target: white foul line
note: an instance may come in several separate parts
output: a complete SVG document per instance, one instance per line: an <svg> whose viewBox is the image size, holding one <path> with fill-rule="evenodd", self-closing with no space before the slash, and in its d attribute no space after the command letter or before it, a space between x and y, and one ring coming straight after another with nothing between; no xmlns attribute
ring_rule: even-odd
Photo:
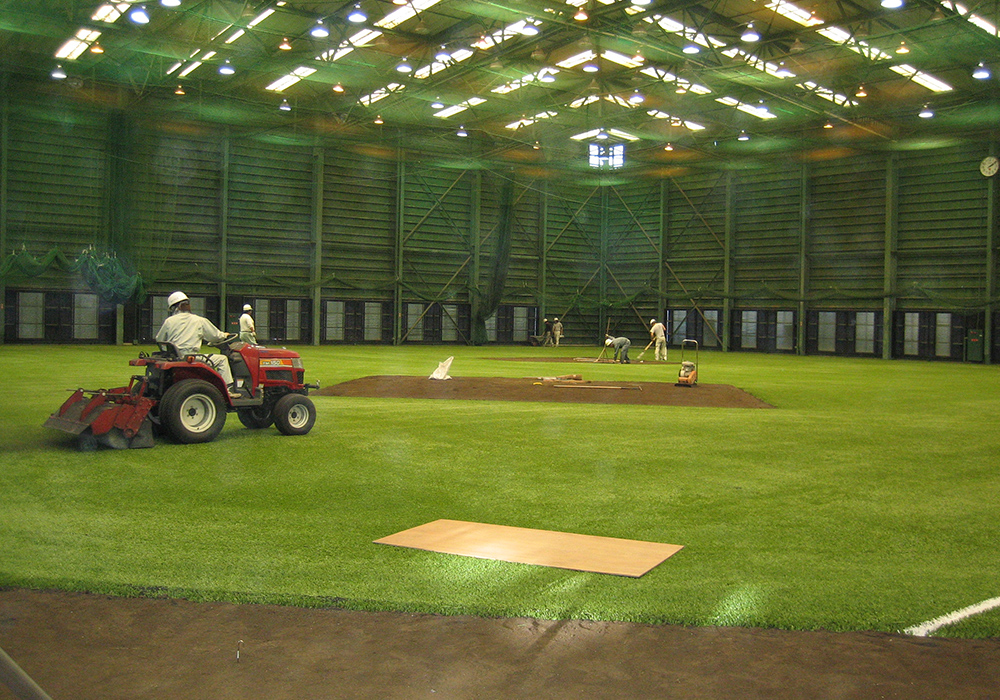
<svg viewBox="0 0 1000 700"><path fill-rule="evenodd" d="M903 632L915 636L927 636L941 627L952 624L966 618L995 608L1000 607L1000 597L986 600L913 627L906 628Z"/></svg>

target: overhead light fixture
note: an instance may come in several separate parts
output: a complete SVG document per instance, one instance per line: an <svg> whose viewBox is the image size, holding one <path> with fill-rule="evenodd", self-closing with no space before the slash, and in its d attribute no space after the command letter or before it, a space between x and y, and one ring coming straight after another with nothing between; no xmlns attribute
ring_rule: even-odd
<svg viewBox="0 0 1000 700"><path fill-rule="evenodd" d="M540 147L540 142L536 140L533 144L532 148L534 149L532 150L540 150L541 146Z"/></svg>
<svg viewBox="0 0 1000 700"><path fill-rule="evenodd" d="M805 46L803 42L798 38L796 38L791 45L789 49L789 53L799 53L805 50Z"/></svg>
<svg viewBox="0 0 1000 700"><path fill-rule="evenodd" d="M134 23L144 25L150 23L150 17L144 5L140 5L133 8L128 14L129 19Z"/></svg>
<svg viewBox="0 0 1000 700"><path fill-rule="evenodd" d="M652 3L652 0L632 0L632 4L638 6L644 6L648 5Z"/></svg>
<svg viewBox="0 0 1000 700"><path fill-rule="evenodd" d="M368 20L368 16L362 9L360 3L357 3L347 16L347 21L354 23L363 23Z"/></svg>
<svg viewBox="0 0 1000 700"><path fill-rule="evenodd" d="M98 54L104 54L104 49L100 44L95 42L95 43L91 45L90 49L91 53Z"/></svg>
<svg viewBox="0 0 1000 700"><path fill-rule="evenodd" d="M282 42L280 43L278 47L280 50L287 51L293 49L287 38L283 38Z"/></svg>
<svg viewBox="0 0 1000 700"><path fill-rule="evenodd" d="M53 79L60 80L66 79L67 75L65 71L61 65L57 65L50 74Z"/></svg>
<svg viewBox="0 0 1000 700"><path fill-rule="evenodd" d="M926 103L918 114L920 118L928 119L933 117L934 113L929 107Z"/></svg>
<svg viewBox="0 0 1000 700"><path fill-rule="evenodd" d="M291 106L288 102L287 99L283 99L279 106L279 110L286 112L291 111Z"/></svg>
<svg viewBox="0 0 1000 700"><path fill-rule="evenodd" d="M760 34L756 31L752 22L747 24L745 29L741 36L741 40L745 42L755 42L760 40Z"/></svg>
<svg viewBox="0 0 1000 700"><path fill-rule="evenodd" d="M858 86L858 87L855 93L855 97L862 98L867 96L867 93L863 84Z"/></svg>
<svg viewBox="0 0 1000 700"><path fill-rule="evenodd" d="M835 127L834 126L831 121L827 121L822 128L827 129L832 129Z"/></svg>
<svg viewBox="0 0 1000 700"><path fill-rule="evenodd" d="M535 36L540 33L540 29L534 24L534 20L532 18L528 18L525 22L521 30L521 34L525 36Z"/></svg>
<svg viewBox="0 0 1000 700"><path fill-rule="evenodd" d="M331 90L337 93L342 93L346 90L345 89L342 84L339 82L335 84L334 84Z"/></svg>
<svg viewBox="0 0 1000 700"><path fill-rule="evenodd" d="M632 95L628 98L628 102L634 105L638 105L644 102L644 97L642 93L637 89L635 89Z"/></svg>
<svg viewBox="0 0 1000 700"><path fill-rule="evenodd" d="M178 85L176 89L174 90L174 94L177 95L181 96L186 94L184 90L182 85Z"/></svg>
<svg viewBox="0 0 1000 700"><path fill-rule="evenodd" d="M312 37L317 38L325 38L331 34L325 25L322 19L319 19L309 32Z"/></svg>
<svg viewBox="0 0 1000 700"><path fill-rule="evenodd" d="M674 150L674 148L671 143L667 143L664 148L664 150L669 152Z"/></svg>
<svg viewBox="0 0 1000 700"><path fill-rule="evenodd" d="M747 134L745 130L742 130L738 136L737 139L739 141L748 141L750 138L748 134Z"/></svg>
<svg viewBox="0 0 1000 700"><path fill-rule="evenodd" d="M596 62L588 61L582 67L583 72L590 73L595 73L599 71L599 67Z"/></svg>
<svg viewBox="0 0 1000 700"><path fill-rule="evenodd" d="M595 138L598 140L608 140L609 136L602 127L600 128Z"/></svg>
<svg viewBox="0 0 1000 700"><path fill-rule="evenodd" d="M905 41L905 40L901 41L899 46L896 50L896 54L906 54L910 52L910 50Z"/></svg>
<svg viewBox="0 0 1000 700"><path fill-rule="evenodd" d="M693 55L699 53L701 49L698 45L693 43L688 43L682 49L683 54Z"/></svg>
<svg viewBox="0 0 1000 700"><path fill-rule="evenodd" d="M383 120L380 115L377 115L373 123L377 125L381 125L384 123Z"/></svg>
<svg viewBox="0 0 1000 700"><path fill-rule="evenodd" d="M555 82L555 76L551 72L547 71L540 71L538 75L541 82L546 83L550 83Z"/></svg>
<svg viewBox="0 0 1000 700"><path fill-rule="evenodd" d="M573 17L574 20L581 22L585 22L589 20L589 15L583 7L579 7Z"/></svg>
<svg viewBox="0 0 1000 700"><path fill-rule="evenodd" d="M904 4L903 0L881 0L881 7L888 9L897 9L901 8Z"/></svg>
<svg viewBox="0 0 1000 700"><path fill-rule="evenodd" d="M179 7L181 4L181 0L160 0L160 4L164 7L173 8Z"/></svg>
<svg viewBox="0 0 1000 700"><path fill-rule="evenodd" d="M536 46L533 50L530 56L532 59L538 62L542 62L545 60L546 56L545 52L541 48Z"/></svg>
<svg viewBox="0 0 1000 700"><path fill-rule="evenodd" d="M459 137L463 137L463 138L468 136L468 134L464 127L465 126L460 126L458 132L457 130L456 135Z"/></svg>
<svg viewBox="0 0 1000 700"><path fill-rule="evenodd" d="M445 105L441 102L440 98L436 98L429 106L433 109L443 109Z"/></svg>
<svg viewBox="0 0 1000 700"><path fill-rule="evenodd" d="M435 55L433 60L443 63L451 59L451 54L447 49L445 45L442 45Z"/></svg>
<svg viewBox="0 0 1000 700"><path fill-rule="evenodd" d="M231 63L229 59L226 59L223 64L219 66L218 72L223 75L231 75L235 73L235 70Z"/></svg>
<svg viewBox="0 0 1000 700"><path fill-rule="evenodd" d="M991 73L989 69L981 61L974 70L972 74L972 77L978 80L986 80L991 77Z"/></svg>
<svg viewBox="0 0 1000 700"><path fill-rule="evenodd" d="M413 69L411 65L409 64L408 59L404 58L396 67L396 70L401 73L410 73Z"/></svg>

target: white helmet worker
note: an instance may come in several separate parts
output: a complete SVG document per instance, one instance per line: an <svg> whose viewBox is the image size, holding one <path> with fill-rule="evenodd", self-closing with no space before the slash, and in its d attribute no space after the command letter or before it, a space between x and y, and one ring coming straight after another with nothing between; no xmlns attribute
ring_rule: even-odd
<svg viewBox="0 0 1000 700"><path fill-rule="evenodd" d="M249 304L244 304L243 307L243 311L250 311L252 310L252 306Z"/></svg>
<svg viewBox="0 0 1000 700"><path fill-rule="evenodd" d="M656 323L656 319L654 318L650 320L650 325L654 325Z"/></svg>
<svg viewBox="0 0 1000 700"><path fill-rule="evenodd" d="M606 338L605 345L607 346L611 346L614 341L615 340L611 337L607 337L609 338Z"/></svg>
<svg viewBox="0 0 1000 700"><path fill-rule="evenodd" d="M169 295L167 301L168 305L168 309L172 309L179 304L185 301L189 301L188 296L184 292L180 291L175 291Z"/></svg>

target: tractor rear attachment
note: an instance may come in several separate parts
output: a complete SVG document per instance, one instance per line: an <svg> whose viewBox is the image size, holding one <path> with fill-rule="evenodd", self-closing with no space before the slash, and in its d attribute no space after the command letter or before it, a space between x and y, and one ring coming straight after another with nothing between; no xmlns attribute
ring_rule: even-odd
<svg viewBox="0 0 1000 700"><path fill-rule="evenodd" d="M77 389L45 423L45 427L55 428L77 436L79 450L94 450L101 444L115 449L146 448L154 446L152 426L149 413L156 403L153 399L143 397L135 380L127 387L94 390Z"/></svg>

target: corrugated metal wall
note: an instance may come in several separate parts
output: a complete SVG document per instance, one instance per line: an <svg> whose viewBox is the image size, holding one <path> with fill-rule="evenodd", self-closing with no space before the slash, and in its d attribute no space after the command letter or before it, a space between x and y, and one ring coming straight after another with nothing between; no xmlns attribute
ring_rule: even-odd
<svg viewBox="0 0 1000 700"><path fill-rule="evenodd" d="M503 305L487 328L494 338L520 340L538 332L541 317L563 316L568 342L598 343L606 330L645 342L649 317L663 317L677 333L706 340L714 325L722 347L963 359L966 332L986 332L987 360L993 347L996 283L994 203L996 180L982 177L976 168L989 142L896 153L859 154L814 162L772 162L748 169L691 171L668 179L598 186L576 179L536 180L511 171L468 170L296 134L250 134L108 113L17 106L4 102L2 246L4 255L22 250L39 257L54 247L71 257L88 245L129 255L156 296L182 287L227 323L244 301L265 302L273 337L323 342L467 342L471 294L487 285L499 238L504 182L513 182L511 248ZM92 309L81 279L52 268L37 278L10 272L2 281L8 306L18 304L18 291L72 294L43 301L51 309ZM148 337L155 316L147 304L125 310L125 336ZM21 340L10 310L4 321L6 341Z"/></svg>

